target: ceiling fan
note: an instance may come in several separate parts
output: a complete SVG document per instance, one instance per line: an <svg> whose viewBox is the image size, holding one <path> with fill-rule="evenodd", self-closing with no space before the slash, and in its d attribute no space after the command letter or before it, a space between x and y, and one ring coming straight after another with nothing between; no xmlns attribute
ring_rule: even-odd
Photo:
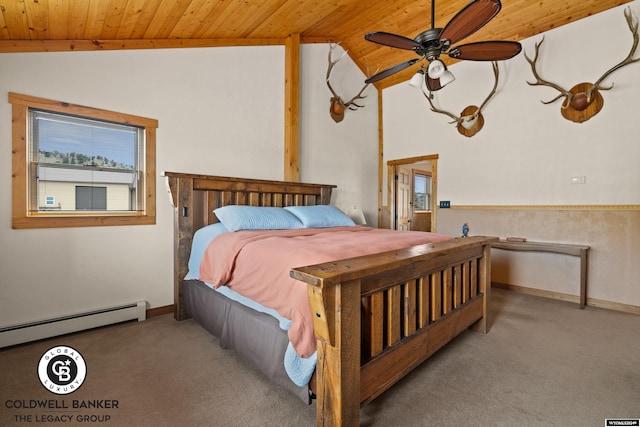
<svg viewBox="0 0 640 427"><path fill-rule="evenodd" d="M501 9L501 0L473 0L462 9L442 28L435 28L434 20L435 12L434 0L431 2L431 28L419 34L413 39L399 35L385 32L370 32L365 35L366 40L386 46L413 51L421 57L401 63L379 72L366 79L365 83L374 83L403 70L426 58L429 63L427 68L422 68L418 73L424 74L427 87L430 91L437 91L455 79L446 68L443 62L438 59L440 55L445 54L453 58L464 60L485 61L494 61L510 59L518 54L522 48L519 42L499 40L470 43L451 47L452 44L456 43L474 33L496 16Z"/></svg>

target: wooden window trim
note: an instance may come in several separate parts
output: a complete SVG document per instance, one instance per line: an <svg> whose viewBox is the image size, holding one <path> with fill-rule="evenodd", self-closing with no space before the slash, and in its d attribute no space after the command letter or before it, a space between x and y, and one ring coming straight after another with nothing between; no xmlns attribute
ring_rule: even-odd
<svg viewBox="0 0 640 427"><path fill-rule="evenodd" d="M45 228L132 225L147 225L156 223L156 166L155 161L157 120L115 112L50 100L19 94L9 93L9 101L12 105L12 225L14 229L30 228ZM145 198L144 209L139 212L115 213L75 213L30 213L28 206L29 182L28 151L29 142L28 135L28 108L32 108L121 123L144 127L145 143Z"/></svg>

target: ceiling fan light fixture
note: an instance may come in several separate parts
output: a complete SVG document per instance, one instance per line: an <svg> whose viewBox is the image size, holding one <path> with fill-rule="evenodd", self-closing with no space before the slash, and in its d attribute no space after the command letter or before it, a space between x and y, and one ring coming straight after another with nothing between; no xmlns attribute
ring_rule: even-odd
<svg viewBox="0 0 640 427"><path fill-rule="evenodd" d="M441 77L446 70L446 68L443 62L437 59L435 59L429 63L428 69L428 73L429 77L433 79L437 79Z"/></svg>
<svg viewBox="0 0 640 427"><path fill-rule="evenodd" d="M445 70L440 77L440 83L442 87L443 87L452 82L455 80L455 75L454 77L453 73L448 70Z"/></svg>
<svg viewBox="0 0 640 427"><path fill-rule="evenodd" d="M410 86L418 88L422 88L421 87L424 81L424 76L425 74L422 68L416 72L416 73L411 79L409 83Z"/></svg>

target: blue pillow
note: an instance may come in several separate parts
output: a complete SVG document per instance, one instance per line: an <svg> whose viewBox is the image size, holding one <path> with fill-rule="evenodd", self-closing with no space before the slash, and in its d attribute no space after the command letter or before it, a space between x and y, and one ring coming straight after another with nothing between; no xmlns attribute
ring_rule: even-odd
<svg viewBox="0 0 640 427"><path fill-rule="evenodd" d="M188 264L188 272L184 279L185 280L197 280L199 276L200 264L205 251L210 242L216 237L229 230L221 223L215 223L199 229L194 233L189 261Z"/></svg>
<svg viewBox="0 0 640 427"><path fill-rule="evenodd" d="M301 221L305 228L321 228L343 226L352 226L356 225L355 222L335 206L327 205L316 205L312 206L292 206L283 208L292 213Z"/></svg>
<svg viewBox="0 0 640 427"><path fill-rule="evenodd" d="M289 229L303 228L301 221L294 215L283 208L275 207L266 207L235 205L229 205L213 210L219 221L222 222L229 231L250 230Z"/></svg>

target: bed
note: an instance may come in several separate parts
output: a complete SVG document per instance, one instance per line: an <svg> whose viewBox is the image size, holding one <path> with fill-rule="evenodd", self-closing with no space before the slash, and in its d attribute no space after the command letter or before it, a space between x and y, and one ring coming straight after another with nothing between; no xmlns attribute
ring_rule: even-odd
<svg viewBox="0 0 640 427"><path fill-rule="evenodd" d="M277 315L248 304L222 292L208 281L194 277L193 264L194 243L204 231L216 226L224 207L271 207L294 212L297 207L309 207L314 210L330 206L333 185L311 184L164 172L174 209L174 315L177 320L192 318L220 339L221 346L233 349L240 357L256 366L271 379L304 399L315 398L317 425L359 425L360 406L375 398L462 332L469 328L485 333L489 330L488 305L490 290L490 246L497 238L480 236L446 239L344 258L325 260L307 265L293 263L286 273L307 298L314 352L294 355L294 364L312 362L312 374L301 383L292 378L286 367L293 340ZM326 232L355 233L395 232L345 224ZM299 233L317 235L313 225L285 230L286 236L268 237L289 240L299 239ZM239 228L239 233L226 233L214 239L211 245L233 234L259 235Z"/></svg>

